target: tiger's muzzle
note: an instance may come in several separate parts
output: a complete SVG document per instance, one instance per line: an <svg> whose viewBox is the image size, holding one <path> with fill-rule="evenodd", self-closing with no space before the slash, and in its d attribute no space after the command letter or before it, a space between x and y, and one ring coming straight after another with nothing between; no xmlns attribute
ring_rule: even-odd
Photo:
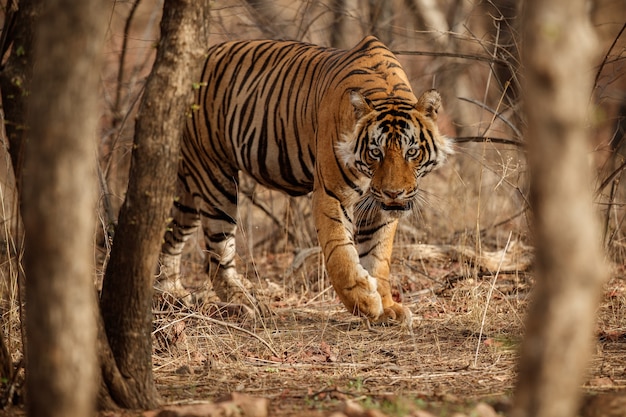
<svg viewBox="0 0 626 417"><path fill-rule="evenodd" d="M381 202L381 206L383 210L390 211L408 211L412 208L410 207L412 206L410 202L400 202L392 201L394 202L384 203L386 202Z"/></svg>
<svg viewBox="0 0 626 417"><path fill-rule="evenodd" d="M412 205L411 200L407 198L407 194L405 190L383 190L378 194L380 195L379 200L382 208L386 211L407 211L411 209Z"/></svg>

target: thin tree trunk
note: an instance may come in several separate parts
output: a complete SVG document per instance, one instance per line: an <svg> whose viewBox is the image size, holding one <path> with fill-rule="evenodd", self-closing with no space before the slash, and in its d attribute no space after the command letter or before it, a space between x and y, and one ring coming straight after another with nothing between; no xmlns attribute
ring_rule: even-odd
<svg viewBox="0 0 626 417"><path fill-rule="evenodd" d="M519 8L517 0L496 0L487 3L488 11L495 18L493 23L488 26L491 33L499 48L498 55L502 57L506 60L506 65L499 62L494 64L494 73L502 91L507 99L509 107L514 108L519 100L519 81L517 75L519 71L519 54L517 38L519 25L518 20Z"/></svg>
<svg viewBox="0 0 626 417"><path fill-rule="evenodd" d="M448 47L450 43L450 29L444 9L445 5L435 0L410 0L406 2L409 9L413 11L418 21L423 21L426 31L430 31L430 36L439 50L445 51Z"/></svg>
<svg viewBox="0 0 626 417"><path fill-rule="evenodd" d="M15 278L19 283L18 288L24 288L24 275L21 266L24 244L24 230L19 205L19 190L24 156L26 125L26 101L32 91L31 86L34 49L34 41L35 21L40 13L41 3L35 0L8 0L6 6L4 23L0 37L0 49L3 55L10 50L0 72L0 93L2 100L3 123L7 140L1 145L0 156L0 174L3 178L0 184L2 203L0 219L5 226L0 233L0 248L0 264L7 282L4 288L15 288ZM13 293L2 293L3 308L14 301ZM6 356L7 363L2 364L3 368L11 369L10 356ZM19 291L17 303L23 303L24 294ZM22 337L23 344L25 349L25 338ZM22 322L22 330L26 324Z"/></svg>
<svg viewBox="0 0 626 417"><path fill-rule="evenodd" d="M9 7L7 13L9 24L3 28L1 49L3 53L11 47L11 52L0 74L0 89L5 120L5 128L9 144L11 159L16 178L19 182L23 157L24 133L26 125L26 98L31 94L32 63L34 51L34 32L35 24L41 8L41 3L36 0L21 0L17 3L12 4L16 8Z"/></svg>
<svg viewBox="0 0 626 417"><path fill-rule="evenodd" d="M12 368L12 362L11 357L5 342L2 334L0 334L0 377L6 381L10 381L13 375ZM0 319L0 324L4 326L4 320ZM5 405L0 402L0 407L3 407Z"/></svg>
<svg viewBox="0 0 626 417"><path fill-rule="evenodd" d="M269 38L284 37L285 35L281 30L280 25L284 23L281 19L277 19L278 9L275 1L263 0L247 0L243 2L251 9L251 14L256 24L256 28L260 30L265 38Z"/></svg>
<svg viewBox="0 0 626 417"><path fill-rule="evenodd" d="M393 10L392 11L393 3L387 0L368 0L369 12L369 32L379 38L382 42L388 46L391 46L393 39L392 25L391 25Z"/></svg>
<svg viewBox="0 0 626 417"><path fill-rule="evenodd" d="M185 113L191 110L192 84L197 78L202 55L207 46L208 32L204 29L208 18L208 2L193 0L165 0L161 27L161 37L154 66L147 81L136 125L129 183L126 199L121 209L115 238L102 289L101 308L105 329L112 355L107 352L105 343L101 352L104 382L109 392L101 395L102 400L109 394L113 402L125 408L152 408L158 404L158 396L153 382L151 356L152 352L151 340L152 322L151 309L153 279L161 244L173 198L179 152L180 135ZM119 379L116 367L126 378ZM103 405L111 403L103 400Z"/></svg>
<svg viewBox="0 0 626 417"><path fill-rule="evenodd" d="M333 47L343 49L350 49L360 41L364 36L362 28L364 22L358 17L363 14L363 5L361 1L357 0L330 0L329 6L333 14L333 21L329 36L330 36L329 44Z"/></svg>
<svg viewBox="0 0 626 417"><path fill-rule="evenodd" d="M467 74L467 62L460 59L436 58L431 65L430 71L434 74L443 74L435 79L435 86L445 94L452 91L444 99L446 106L446 112L452 116L455 127L458 136L471 136L476 130L475 124L477 112L476 106L457 99L461 97L471 97L472 86ZM472 6L471 2L464 0L455 2L452 23L448 24L444 2L432 0L405 0L408 11L414 15L416 20L422 24L437 50L448 52L460 52L461 46L458 41L458 37L463 37L466 31L464 23L471 11Z"/></svg>
<svg viewBox="0 0 626 417"><path fill-rule="evenodd" d="M591 174L587 158L590 144L587 129L588 105L591 92L596 39L587 17L585 0L527 0L524 21L523 61L525 70L525 107L528 124L527 132L531 178L531 199L535 215L536 261L537 284L527 320L526 333L521 353L514 411L511 415L517 417L542 417L573 416L577 414L578 395L590 353L590 344L601 287L607 272L600 249L600 233L592 205Z"/></svg>
<svg viewBox="0 0 626 417"><path fill-rule="evenodd" d="M25 252L24 267L28 278L26 296L28 311L26 321L27 339L27 410L29 416L88 416L94 413L97 373L95 305L93 284L93 232L95 228L95 132L97 123L98 79L103 40L106 26L105 2L101 0L51 0L45 3L35 28L38 41L35 51L35 65L28 107L28 141L18 140L19 145L26 143L22 189L22 209L27 247Z"/></svg>

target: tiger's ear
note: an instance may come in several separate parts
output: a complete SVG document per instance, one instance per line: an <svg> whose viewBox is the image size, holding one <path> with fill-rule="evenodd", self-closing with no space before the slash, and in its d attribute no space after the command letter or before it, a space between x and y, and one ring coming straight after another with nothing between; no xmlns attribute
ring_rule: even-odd
<svg viewBox="0 0 626 417"><path fill-rule="evenodd" d="M438 112L441 106L441 97L438 91L434 89L432 89L423 93L420 97L416 106L417 110L422 112L433 120L437 120Z"/></svg>
<svg viewBox="0 0 626 417"><path fill-rule="evenodd" d="M373 111L373 106L370 100L365 97L359 92L355 90L350 90L350 101L354 109L355 115L357 119L359 119Z"/></svg>

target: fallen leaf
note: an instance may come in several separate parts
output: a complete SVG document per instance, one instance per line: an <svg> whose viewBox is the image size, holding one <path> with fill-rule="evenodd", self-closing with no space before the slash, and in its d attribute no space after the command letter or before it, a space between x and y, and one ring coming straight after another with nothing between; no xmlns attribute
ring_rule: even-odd
<svg viewBox="0 0 626 417"><path fill-rule="evenodd" d="M492 338L488 338L484 340L483 344L487 346L500 347L504 344L503 343Z"/></svg>

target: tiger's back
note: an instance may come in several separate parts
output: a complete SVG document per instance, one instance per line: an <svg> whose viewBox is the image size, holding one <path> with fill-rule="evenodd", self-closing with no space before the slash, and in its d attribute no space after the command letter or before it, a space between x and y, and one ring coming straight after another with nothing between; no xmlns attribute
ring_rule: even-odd
<svg viewBox="0 0 626 417"><path fill-rule="evenodd" d="M316 79L321 67L333 53L324 48L294 42L253 41L225 43L211 48L201 78L205 84L199 89L197 100L199 108L188 122L184 145L187 152L182 159L187 162L195 155L210 153L216 156L216 163L222 164L227 163L233 170L242 169L262 184L295 195L301 195L310 192L313 185L315 157L314 137L316 120L314 115Z"/></svg>
<svg viewBox="0 0 626 417"><path fill-rule="evenodd" d="M389 275L391 249L398 217L415 208L420 199L419 179L444 161L451 150L447 139L439 134L436 123L440 100L438 93L430 90L417 99L397 59L380 41L370 35L352 49L346 51L289 41L245 41L224 43L209 49L194 107L185 129L179 173L180 198L174 202L173 218L162 249L162 260L166 273L178 280L181 252L186 240L201 223L208 252L206 270L220 299L253 304L235 269L235 239L237 208L238 171L242 170L264 185L296 196L311 192L316 225L329 276L339 298L352 313L377 321L391 319L410 324L411 311L392 299Z"/></svg>

